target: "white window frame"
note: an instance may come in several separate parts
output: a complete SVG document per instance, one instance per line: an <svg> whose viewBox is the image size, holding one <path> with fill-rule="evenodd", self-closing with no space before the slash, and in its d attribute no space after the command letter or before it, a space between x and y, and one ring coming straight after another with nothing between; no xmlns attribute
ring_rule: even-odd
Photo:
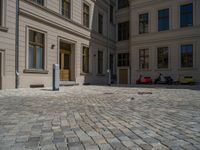
<svg viewBox="0 0 200 150"><path fill-rule="evenodd" d="M68 18L62 15L62 0L59 0L59 4L60 8L59 7L60 11L59 9L60 13L60 15L61 15L67 19L73 20L73 0L70 0L70 5L71 3L70 8L70 18Z"/></svg>
<svg viewBox="0 0 200 150"><path fill-rule="evenodd" d="M47 43L47 38L48 40L47 35L47 31L41 30L33 27L27 26L26 35L26 60L25 69L28 70L37 70L35 71L40 70L47 70L47 63L48 65L47 58L48 54L47 47L48 46ZM30 69L29 66L29 31L31 30L42 33L42 35L43 33L45 37L44 38L45 42L44 40L44 68L42 69Z"/></svg>
<svg viewBox="0 0 200 150"><path fill-rule="evenodd" d="M91 4L85 0L82 1L82 6L81 11L82 9L81 14L81 21L83 26L83 14L84 13L83 8L84 4L88 5L89 7L89 27L84 26L85 27L90 29L91 27L91 18L92 20L91 15L91 11L92 13L91 8Z"/></svg>

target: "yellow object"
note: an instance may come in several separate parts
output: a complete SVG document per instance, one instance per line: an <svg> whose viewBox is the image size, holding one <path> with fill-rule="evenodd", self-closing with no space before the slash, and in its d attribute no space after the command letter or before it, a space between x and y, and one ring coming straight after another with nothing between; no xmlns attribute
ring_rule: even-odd
<svg viewBox="0 0 200 150"><path fill-rule="evenodd" d="M188 76L186 76L180 79L180 81L181 84L195 84L195 82L193 78L194 77Z"/></svg>

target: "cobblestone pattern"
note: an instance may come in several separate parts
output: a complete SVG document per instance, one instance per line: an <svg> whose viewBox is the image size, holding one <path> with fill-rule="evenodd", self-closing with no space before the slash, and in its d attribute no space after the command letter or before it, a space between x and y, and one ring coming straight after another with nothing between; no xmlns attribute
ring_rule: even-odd
<svg viewBox="0 0 200 150"><path fill-rule="evenodd" d="M0 150L91 150L157 150L195 150L200 149L200 87L192 89L156 88L148 87L150 88L138 87L133 88L119 87L93 86L77 86L75 87L63 87L58 93L47 89L25 89L1 91L0 94Z"/></svg>

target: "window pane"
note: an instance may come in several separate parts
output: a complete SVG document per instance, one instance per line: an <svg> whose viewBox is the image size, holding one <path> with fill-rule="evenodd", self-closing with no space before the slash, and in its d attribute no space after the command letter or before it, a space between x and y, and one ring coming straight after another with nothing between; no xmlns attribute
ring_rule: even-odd
<svg viewBox="0 0 200 150"><path fill-rule="evenodd" d="M70 18L71 11L71 7L70 9L71 6L71 4L70 0L62 0L62 15L68 18Z"/></svg>
<svg viewBox="0 0 200 150"><path fill-rule="evenodd" d="M103 17L100 13L98 16L98 30L101 35L103 32Z"/></svg>
<svg viewBox="0 0 200 150"><path fill-rule="evenodd" d="M194 25L193 24L193 4L189 4L185 5L182 5L180 9L181 9L180 12L181 10L181 15L180 13L181 16L180 15L181 20L180 23L181 21L181 27L186 27Z"/></svg>
<svg viewBox="0 0 200 150"><path fill-rule="evenodd" d="M83 25L87 27L89 27L89 6L88 5L84 3L83 8Z"/></svg>
<svg viewBox="0 0 200 150"><path fill-rule="evenodd" d="M129 22L122 22L124 23L119 23L118 26L118 41L127 40L129 39Z"/></svg>
<svg viewBox="0 0 200 150"><path fill-rule="evenodd" d="M140 49L139 52L139 68L142 69L148 69L149 67L149 50L147 49Z"/></svg>
<svg viewBox="0 0 200 150"><path fill-rule="evenodd" d="M149 22L148 17L148 13L144 13L146 14L140 14L139 17L139 32L140 34L147 33L148 33L148 24Z"/></svg>
<svg viewBox="0 0 200 150"><path fill-rule="evenodd" d="M165 10L160 10L158 13L158 30L161 31L168 30L169 28L169 9L163 9Z"/></svg>
<svg viewBox="0 0 200 150"><path fill-rule="evenodd" d="M158 67L159 69L163 69L166 68L164 69L168 68L168 48L166 47L162 47L164 48L158 48L157 51L157 55Z"/></svg>
<svg viewBox="0 0 200 150"><path fill-rule="evenodd" d="M82 69L83 72L88 73L89 71L89 48L87 47L83 47L83 52L82 65L83 68Z"/></svg>
<svg viewBox="0 0 200 150"><path fill-rule="evenodd" d="M64 69L69 69L70 67L70 58L69 54L64 54Z"/></svg>
<svg viewBox="0 0 200 150"><path fill-rule="evenodd" d="M33 69L34 67L34 61L35 55L34 50L34 46L29 44L29 56L28 61L29 59L28 63L29 61L29 69Z"/></svg>
<svg viewBox="0 0 200 150"><path fill-rule="evenodd" d="M103 52L99 51L98 52L98 74L103 74Z"/></svg>
<svg viewBox="0 0 200 150"><path fill-rule="evenodd" d="M193 45L182 45L181 48L181 67L185 68L186 67L193 67Z"/></svg>
<svg viewBox="0 0 200 150"><path fill-rule="evenodd" d="M36 69L43 69L43 48L39 47L37 47L36 54L36 59L37 57L36 62Z"/></svg>

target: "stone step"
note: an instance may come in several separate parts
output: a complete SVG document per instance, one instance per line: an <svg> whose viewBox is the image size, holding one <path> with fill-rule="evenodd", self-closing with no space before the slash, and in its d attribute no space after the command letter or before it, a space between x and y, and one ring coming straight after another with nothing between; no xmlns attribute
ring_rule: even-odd
<svg viewBox="0 0 200 150"><path fill-rule="evenodd" d="M75 86L80 84L78 83L77 83L74 81L60 81L60 86Z"/></svg>

